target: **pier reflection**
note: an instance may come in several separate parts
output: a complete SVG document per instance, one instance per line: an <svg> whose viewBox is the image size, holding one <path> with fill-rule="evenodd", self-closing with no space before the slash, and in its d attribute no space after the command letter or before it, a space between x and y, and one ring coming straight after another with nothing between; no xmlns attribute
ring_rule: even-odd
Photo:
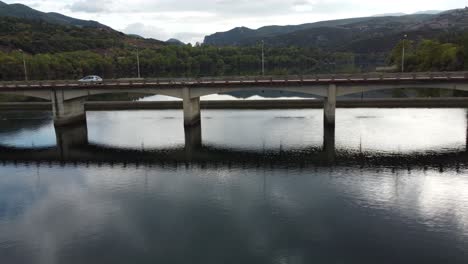
<svg viewBox="0 0 468 264"><path fill-rule="evenodd" d="M55 127L56 138L57 144L57 150L62 160L65 160L73 157L72 153L75 147L86 146L88 143L88 137L87 122L80 122L72 125L66 126Z"/></svg>
<svg viewBox="0 0 468 264"><path fill-rule="evenodd" d="M324 152L327 159L327 162L331 164L335 162L336 157L335 140L335 125L324 123L324 133L323 148L323 152Z"/></svg>
<svg viewBox="0 0 468 264"><path fill-rule="evenodd" d="M184 129L185 145L184 147L187 159L192 160L197 150L199 150L202 146L202 131L201 124L196 124L198 125L190 126L185 126Z"/></svg>

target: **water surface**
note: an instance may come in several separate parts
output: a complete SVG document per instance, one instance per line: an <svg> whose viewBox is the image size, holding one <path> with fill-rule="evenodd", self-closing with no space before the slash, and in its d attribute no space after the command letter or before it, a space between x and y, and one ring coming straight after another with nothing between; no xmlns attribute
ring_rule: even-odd
<svg viewBox="0 0 468 264"><path fill-rule="evenodd" d="M61 152L56 160L39 160L34 155L15 162L11 157L17 153L46 153L55 151L56 137L50 113L9 112L0 114L0 143L3 151L0 165L0 263L468 263L468 168L465 158L467 142L467 110L461 109L338 109L335 141L336 161L329 164L313 163L314 157L323 154L325 135L321 110L221 111L202 111L201 143L189 158L178 153L186 153L190 142L185 138L181 111L147 111L87 112L87 146L76 146ZM128 156L145 157L145 162L125 161ZM359 163L340 163L341 159L358 159Z"/></svg>

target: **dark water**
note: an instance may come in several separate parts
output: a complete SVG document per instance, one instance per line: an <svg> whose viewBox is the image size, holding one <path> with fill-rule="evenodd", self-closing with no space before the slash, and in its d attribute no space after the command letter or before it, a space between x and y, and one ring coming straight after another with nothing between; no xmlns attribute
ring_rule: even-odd
<svg viewBox="0 0 468 264"><path fill-rule="evenodd" d="M55 131L49 113L0 113L0 263L468 263L468 192L467 109L355 109L337 111L337 124L334 137L323 127L322 110L228 111L203 111L201 128L184 132L181 111L89 112L87 126L68 131Z"/></svg>

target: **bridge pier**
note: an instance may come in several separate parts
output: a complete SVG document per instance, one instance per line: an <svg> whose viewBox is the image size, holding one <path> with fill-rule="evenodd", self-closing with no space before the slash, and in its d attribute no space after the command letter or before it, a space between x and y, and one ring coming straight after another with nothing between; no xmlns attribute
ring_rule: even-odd
<svg viewBox="0 0 468 264"><path fill-rule="evenodd" d="M183 88L182 92L183 98L183 106L184 122L184 126L192 126L200 124L200 116L201 118L200 109L200 97L192 97L190 88L185 87L187 88Z"/></svg>
<svg viewBox="0 0 468 264"><path fill-rule="evenodd" d="M328 88L327 95L324 99L324 124L329 126L331 125L335 126L335 122L336 102L337 88L335 84L330 84Z"/></svg>
<svg viewBox="0 0 468 264"><path fill-rule="evenodd" d="M69 125L77 123L86 123L86 117L83 98L68 100L65 99L65 95L63 90L52 90L51 95L53 108L54 126L62 126Z"/></svg>

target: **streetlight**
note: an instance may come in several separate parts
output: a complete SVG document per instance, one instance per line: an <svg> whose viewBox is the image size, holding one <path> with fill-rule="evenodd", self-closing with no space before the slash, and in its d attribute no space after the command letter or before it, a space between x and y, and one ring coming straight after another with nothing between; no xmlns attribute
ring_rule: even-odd
<svg viewBox="0 0 468 264"><path fill-rule="evenodd" d="M140 71L140 66L139 51L138 46L135 46L136 48L137 66L138 78L141 78Z"/></svg>
<svg viewBox="0 0 468 264"><path fill-rule="evenodd" d="M407 37L408 37L406 33L404 36L402 48L402 63L401 68L403 73L404 72L405 62L405 46Z"/></svg>
<svg viewBox="0 0 468 264"><path fill-rule="evenodd" d="M19 49L19 52L21 52L23 61L23 65L24 71L25 81L28 81L28 75L26 63L25 57L24 53L22 49Z"/></svg>
<svg viewBox="0 0 468 264"><path fill-rule="evenodd" d="M265 73L265 63L264 48L264 40L262 40L262 74L264 77Z"/></svg>

